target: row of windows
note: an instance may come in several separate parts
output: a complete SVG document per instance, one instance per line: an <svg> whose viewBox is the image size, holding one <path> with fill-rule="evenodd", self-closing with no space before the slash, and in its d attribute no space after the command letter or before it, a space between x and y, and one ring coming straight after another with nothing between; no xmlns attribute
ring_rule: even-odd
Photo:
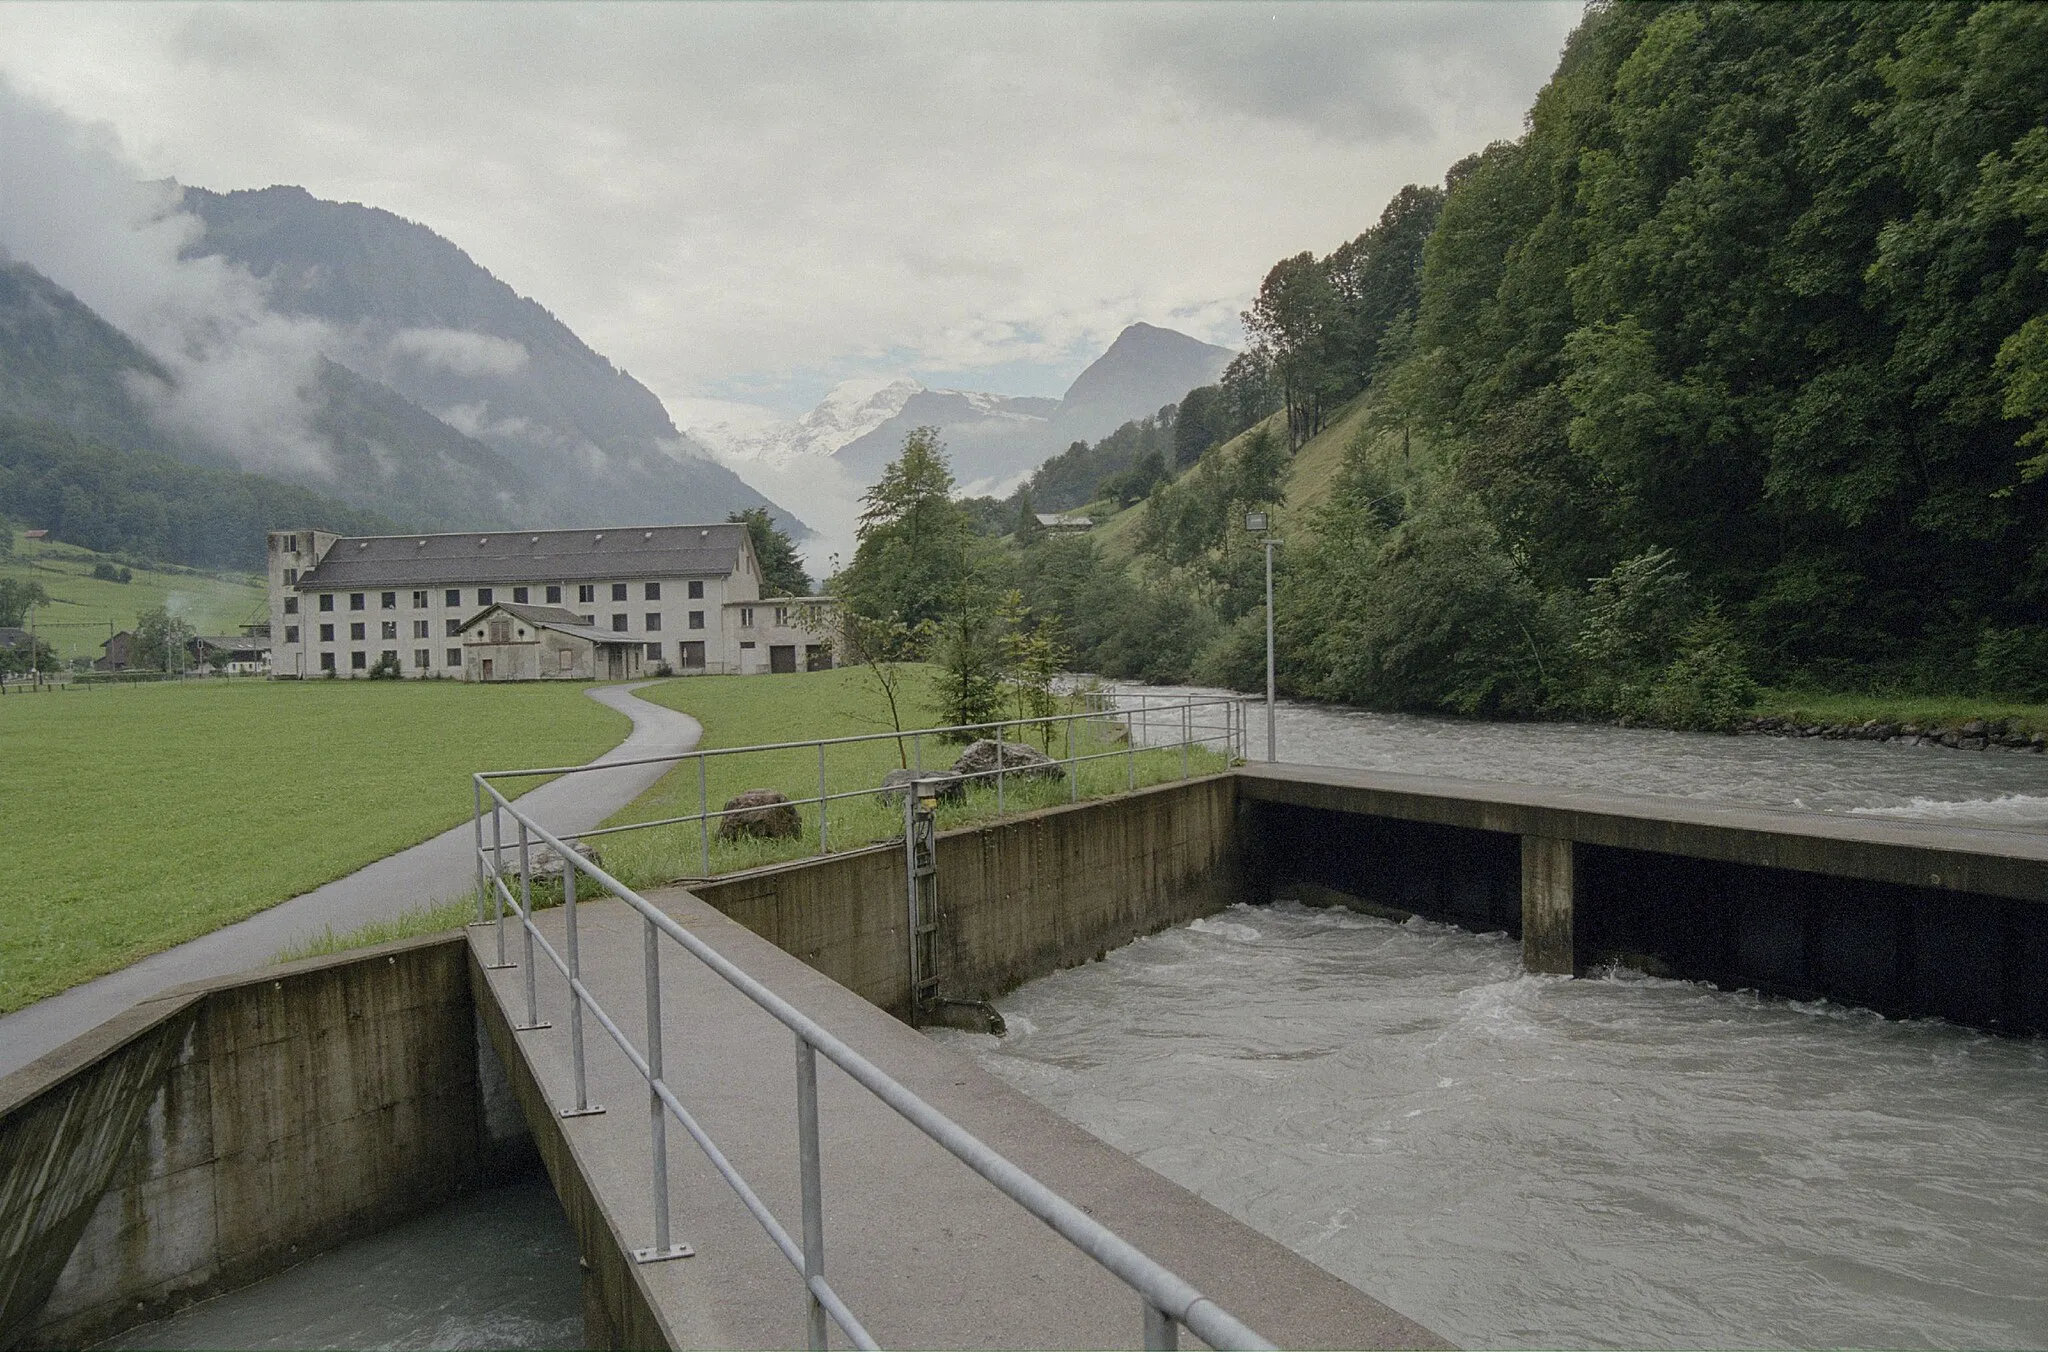
<svg viewBox="0 0 2048 1352"><path fill-rule="evenodd" d="M585 604L596 603L597 584L579 584L577 588L577 602ZM542 589L546 604L563 604L564 585L547 585ZM368 608L368 592L347 593L349 611L362 611ZM531 604L532 587L518 586L510 589L512 604ZM398 591L385 591L378 594L379 609L398 610ZM410 596L412 609L427 609L432 595L428 590L414 590ZM475 588L475 604L480 607L494 604L495 588ZM443 605L458 609L462 604L462 589L453 588L443 591ZM643 586L643 599L653 601L662 599L662 582L645 582ZM612 583L609 598L615 602L629 599L629 583ZM319 593L318 609L323 612L334 611L337 593ZM687 582L688 599L703 599L705 584L700 579ZM297 596L286 597L286 613L297 613ZM295 573L288 569L287 585L295 581Z"/></svg>

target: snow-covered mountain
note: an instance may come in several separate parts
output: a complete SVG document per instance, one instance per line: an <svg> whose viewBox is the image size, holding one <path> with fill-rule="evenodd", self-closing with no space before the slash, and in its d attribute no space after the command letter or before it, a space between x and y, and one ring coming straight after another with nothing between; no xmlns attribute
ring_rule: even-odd
<svg viewBox="0 0 2048 1352"><path fill-rule="evenodd" d="M690 427L687 432L729 466L750 465L789 467L810 458L828 456L894 418L924 387L910 378L849 379L834 387L820 404L795 421L746 426L725 422Z"/></svg>

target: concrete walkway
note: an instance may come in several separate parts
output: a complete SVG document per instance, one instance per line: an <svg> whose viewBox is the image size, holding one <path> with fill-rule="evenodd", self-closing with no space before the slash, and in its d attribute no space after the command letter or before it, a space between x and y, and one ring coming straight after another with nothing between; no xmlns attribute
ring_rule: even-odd
<svg viewBox="0 0 2048 1352"><path fill-rule="evenodd" d="M314 939L329 930L340 934L469 892L473 885L472 826L467 819L453 829L255 915L0 1018L0 1076L7 1075L146 998L177 985L268 965L282 949ZM597 825L657 780L667 766L623 767L606 773L566 776L534 790L520 801L523 808L557 833L574 833ZM590 764L685 752L696 746L702 727L687 715L635 698L635 686L596 686L585 693L631 718L634 729L622 743Z"/></svg>

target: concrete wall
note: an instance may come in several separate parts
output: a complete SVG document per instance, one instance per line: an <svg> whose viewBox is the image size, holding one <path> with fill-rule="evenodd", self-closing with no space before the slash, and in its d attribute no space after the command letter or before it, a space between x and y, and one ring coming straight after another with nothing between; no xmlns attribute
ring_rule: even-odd
<svg viewBox="0 0 2048 1352"><path fill-rule="evenodd" d="M0 1345L79 1346L286 1267L302 1257L432 1206L477 1180L493 1159L465 943L458 935L406 941L183 989L142 1005L0 1083ZM518 1128L497 1115L496 1142Z"/></svg>
<svg viewBox="0 0 2048 1352"><path fill-rule="evenodd" d="M1084 962L1137 936L1219 910L1239 899L1235 860L1235 783L1226 775L1158 786L1131 795L1032 813L1005 822L947 832L938 837L941 990L955 999L992 997L1045 973ZM881 1008L900 1014L908 1007L905 868L901 844L891 844L692 887L699 898Z"/></svg>

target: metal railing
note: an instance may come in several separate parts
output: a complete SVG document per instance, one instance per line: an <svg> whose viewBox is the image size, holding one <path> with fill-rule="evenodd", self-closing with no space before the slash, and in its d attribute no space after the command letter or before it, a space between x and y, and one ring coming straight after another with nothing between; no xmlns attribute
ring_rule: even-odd
<svg viewBox="0 0 2048 1352"><path fill-rule="evenodd" d="M924 766L925 741L958 742L991 735L1000 745L1012 731L1046 728L1063 730L1065 754L1053 759L1067 783L1070 803L1080 798L1079 768L1086 763L1121 758L1126 762L1126 791L1138 788L1138 756L1145 751L1179 751L1179 777L1190 778L1192 750L1212 747L1229 759L1242 759L1246 740L1246 699L1236 695L1159 697L1137 692L1097 690L1080 693L1084 708L1045 716L729 748L704 749L658 756L598 761L583 765L478 772L479 785L506 779L562 776L636 766L696 763L699 801L698 811L577 832L578 841L655 828L698 825L702 878L712 877L712 835L728 817L757 809L710 806L710 764L718 759L816 750L818 793L784 798L793 807L817 806L816 855L830 854L831 802L874 796L882 785L832 791L829 785L826 748L883 742L909 744L903 758L915 776L951 774L950 769ZM999 751L994 768L960 775L964 783L993 783L998 821L1009 813L1008 783L1047 777L1043 763L1008 760ZM1123 744L1099 751L1078 751L1077 729L1119 727ZM477 887L480 915L485 896L481 878ZM483 811L480 787L475 811Z"/></svg>
<svg viewBox="0 0 2048 1352"><path fill-rule="evenodd" d="M559 1110L565 1118L604 1111L589 1100L582 1017L587 1009L648 1087L652 1244L634 1255L641 1263L684 1257L691 1253L671 1232L666 1123L675 1118L802 1278L809 1348L826 1348L828 1317L859 1348L879 1346L826 1279L816 1057L821 1054L921 1132L1125 1283L1141 1298L1145 1347L1174 1348L1182 1325L1216 1348L1270 1348L1271 1344L1185 1281L1092 1218L919 1097L621 882L514 807L483 774L475 775L477 866L495 901L496 969L506 968L505 915L516 915L524 944L525 1021L519 1032L552 1027L539 1018L535 955L542 952L568 984L573 1104ZM802 1217L800 1241L792 1236L686 1107L664 1076L660 941L669 939L794 1034ZM638 1048L585 983L579 946L578 875L584 875L642 917L646 1046ZM563 952L538 931L532 912L532 851L535 840L554 849L560 859L565 918ZM518 894L515 898L502 867L506 815L517 825ZM491 839L484 844L484 796L490 798Z"/></svg>

